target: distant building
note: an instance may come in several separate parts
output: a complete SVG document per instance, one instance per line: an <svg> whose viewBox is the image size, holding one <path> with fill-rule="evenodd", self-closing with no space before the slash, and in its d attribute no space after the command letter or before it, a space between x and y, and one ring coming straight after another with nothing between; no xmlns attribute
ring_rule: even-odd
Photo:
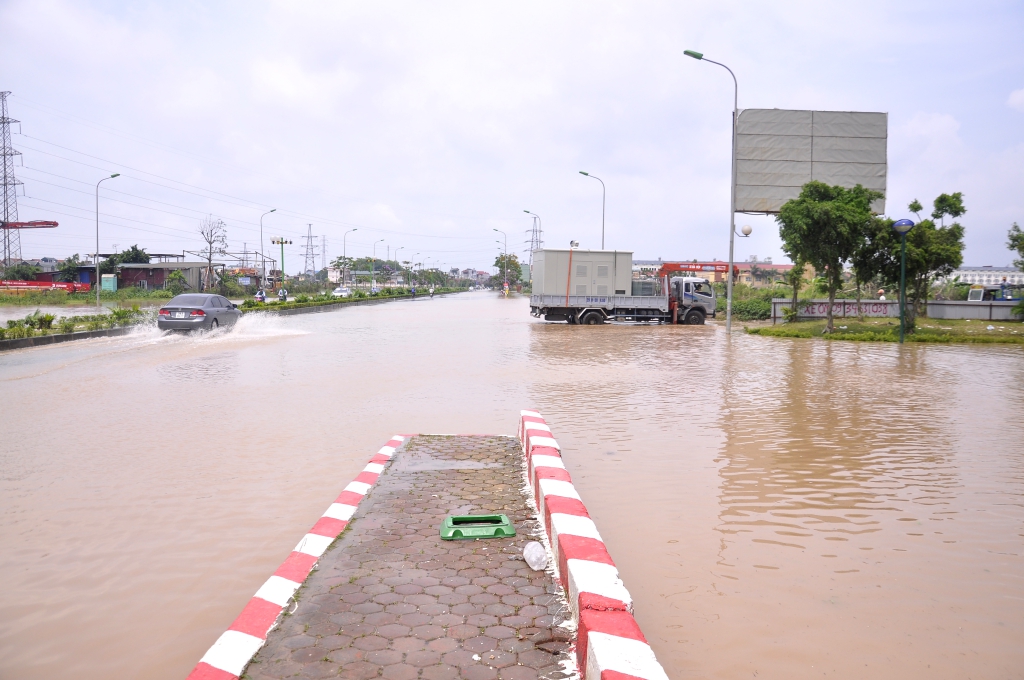
<svg viewBox="0 0 1024 680"><path fill-rule="evenodd" d="M204 270L208 267L207 262L151 262L143 264L123 264L118 266L119 275L118 288L136 286L144 289L165 288L167 276L173 271L177 270L183 272L188 290L201 290ZM213 262L214 271L223 270L224 264Z"/></svg>
<svg viewBox="0 0 1024 680"><path fill-rule="evenodd" d="M1014 267L980 266L971 267L967 266L956 270L948 277L943 277L936 282L941 283L957 280L963 283L985 285L999 285L1005 276L1007 284L1016 285L1024 284L1024 273Z"/></svg>
<svg viewBox="0 0 1024 680"><path fill-rule="evenodd" d="M773 264L770 257L763 260L757 260L755 255L749 262L734 262L737 273L733 283L742 283L755 287L766 287L771 285L773 281L779 281L793 268L793 264ZM656 276L661 266L667 262L698 262L690 259L671 259L665 260L660 258L656 260L633 260L633 278L647 278ZM726 282L726 276L727 262L716 260L710 261L698 261L703 265L709 265L712 270L693 274L707 279L713 282ZM809 266L805 272L804 278L813 278L814 272ZM715 264L724 270L720 272L712 271Z"/></svg>

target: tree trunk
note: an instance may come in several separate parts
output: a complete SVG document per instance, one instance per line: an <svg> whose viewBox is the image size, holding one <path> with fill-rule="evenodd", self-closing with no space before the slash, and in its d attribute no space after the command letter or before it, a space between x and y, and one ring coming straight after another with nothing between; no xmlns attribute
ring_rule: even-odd
<svg viewBox="0 0 1024 680"><path fill-rule="evenodd" d="M856 293L857 313L859 321L864 321L864 318L861 307L862 293L862 287L860 282L858 279Z"/></svg>
<svg viewBox="0 0 1024 680"><path fill-rule="evenodd" d="M832 333L834 330L833 307L835 298L836 288L834 283L830 282L829 289L828 307L827 314L827 323L825 331L827 333Z"/></svg>
<svg viewBox="0 0 1024 680"><path fill-rule="evenodd" d="M793 319L795 322L797 312L798 296L800 285L799 277L791 281L793 290L792 293L792 302L791 307L793 314Z"/></svg>

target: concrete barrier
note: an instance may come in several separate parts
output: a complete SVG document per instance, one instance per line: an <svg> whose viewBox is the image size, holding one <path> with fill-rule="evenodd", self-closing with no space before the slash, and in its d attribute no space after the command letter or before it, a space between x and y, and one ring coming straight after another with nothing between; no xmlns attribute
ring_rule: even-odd
<svg viewBox="0 0 1024 680"><path fill-rule="evenodd" d="M83 331L71 333L58 333L36 336L29 338L21 338L0 340L0 352L18 349L92 338L121 336L130 333L134 326L124 326L115 328L90 331Z"/></svg>
<svg viewBox="0 0 1024 680"><path fill-rule="evenodd" d="M188 676L188 680L237 680L253 657L265 643L268 635L280 618L284 609L315 567L319 559L345 528L362 500L378 479L385 465L407 438L396 434L374 455L361 473L341 493L299 543L274 574L259 588L242 612L206 653Z"/></svg>
<svg viewBox="0 0 1024 680"><path fill-rule="evenodd" d="M1012 313L1012 309L1018 302L1016 301L927 301L927 317L933 319L967 319L1001 321L1009 321L1020 320Z"/></svg>
<svg viewBox="0 0 1024 680"><path fill-rule="evenodd" d="M607 680L611 678L642 678L646 680L667 680L667 676L632 615L632 599L622 582L595 524L591 519L562 462L560 447L539 412L523 410L520 417L519 436L527 462L528 475L555 559L555 564L577 626L577 664L583 680Z"/></svg>

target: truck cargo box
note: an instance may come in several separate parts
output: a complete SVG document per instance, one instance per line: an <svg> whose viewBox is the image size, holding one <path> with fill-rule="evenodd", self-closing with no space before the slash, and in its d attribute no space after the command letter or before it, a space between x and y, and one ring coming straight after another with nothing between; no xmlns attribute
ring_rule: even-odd
<svg viewBox="0 0 1024 680"><path fill-rule="evenodd" d="M544 249L533 252L533 295L605 296L632 295L632 251L618 251L570 249Z"/></svg>

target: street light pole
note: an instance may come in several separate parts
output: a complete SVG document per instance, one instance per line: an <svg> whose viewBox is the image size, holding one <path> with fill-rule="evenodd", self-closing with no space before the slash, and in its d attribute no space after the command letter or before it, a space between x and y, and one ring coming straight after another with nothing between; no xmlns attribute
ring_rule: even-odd
<svg viewBox="0 0 1024 680"><path fill-rule="evenodd" d="M902 219L893 223L892 227L901 236L901 269L899 301L900 313L900 327L899 342L903 344L905 333L905 275L906 253L906 236L915 225L914 222L908 219Z"/></svg>
<svg viewBox="0 0 1024 680"><path fill-rule="evenodd" d="M375 289L375 249L377 244L384 241L386 239L381 239L374 242L373 247L373 255L371 263L371 294L373 294Z"/></svg>
<svg viewBox="0 0 1024 680"><path fill-rule="evenodd" d="M119 173L115 173L107 177L103 178L97 182L96 187L96 251L95 255L96 273L96 301L97 307L101 307L100 298L101 276L100 272L99 251L99 200L98 193L99 187L102 182L119 176Z"/></svg>
<svg viewBox="0 0 1024 680"><path fill-rule="evenodd" d="M731 322L732 316L731 311L733 292L734 247L735 231L735 218L736 158L738 110L738 82L735 75L730 68L721 63L705 58L703 54L692 50L685 50L684 54L698 60L702 60L725 68L730 74L734 81L734 106L732 122L732 147L731 170L730 205L730 226L729 255L727 283L726 323L727 333L731 331Z"/></svg>
<svg viewBox="0 0 1024 680"><path fill-rule="evenodd" d="M268 282L266 266L266 260L264 250L263 225L263 218L268 214L275 212L277 209L272 209L260 216L260 250L262 259L263 279L263 285L266 286Z"/></svg>
<svg viewBox="0 0 1024 680"><path fill-rule="evenodd" d="M508 282L508 269L507 246L507 234L504 232L495 228L493 230L497 232L502 233L504 237L504 282L507 286Z"/></svg>
<svg viewBox="0 0 1024 680"><path fill-rule="evenodd" d="M416 263L415 260L417 256L422 253L417 252L412 256L410 264L409 272L410 280L412 280L414 276Z"/></svg>
<svg viewBox="0 0 1024 680"><path fill-rule="evenodd" d="M598 180L602 185L602 228L601 249L604 250L605 244L605 207L606 189L603 180L585 171L580 171L580 174Z"/></svg>
<svg viewBox="0 0 1024 680"><path fill-rule="evenodd" d="M352 232L358 230L358 228L354 228L345 232L343 235L343 258L345 265L343 273L343 279L342 283L344 286L347 282L347 271L348 267L347 256L347 251L346 242L347 234Z"/></svg>
<svg viewBox="0 0 1024 680"><path fill-rule="evenodd" d="M399 260L398 259L398 253L401 249L405 249L405 247L397 247L395 251L396 264L400 264Z"/></svg>

